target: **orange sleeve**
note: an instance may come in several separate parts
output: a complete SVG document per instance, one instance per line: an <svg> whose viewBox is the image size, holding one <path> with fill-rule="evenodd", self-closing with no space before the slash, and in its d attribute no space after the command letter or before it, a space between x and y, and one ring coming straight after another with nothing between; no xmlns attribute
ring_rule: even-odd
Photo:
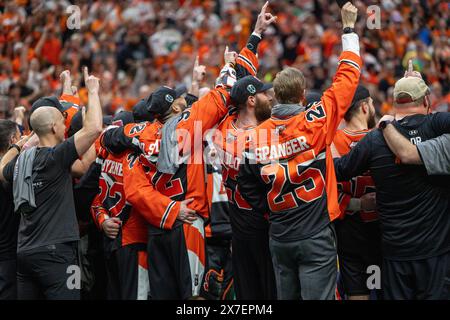
<svg viewBox="0 0 450 320"><path fill-rule="evenodd" d="M184 112L190 112L189 117L185 120L180 121L181 127L184 127L183 121L189 122L189 129L195 130L198 122L199 129L201 125L201 133L204 134L206 130L210 129L220 122L223 117L227 114L230 101L230 96L225 88L215 88L192 105L191 109Z"/></svg>
<svg viewBox="0 0 450 320"><path fill-rule="evenodd" d="M331 146L338 127L350 105L358 84L362 65L362 60L356 53L349 51L344 51L341 55L339 61L339 65L331 87L326 90L323 95L320 102L314 104L305 114L307 126L314 130L319 134L325 136L326 156L326 182L327 206L331 222L339 217L341 213L338 197L338 192L334 164L331 150Z"/></svg>
<svg viewBox="0 0 450 320"><path fill-rule="evenodd" d="M362 65L362 60L358 55L350 51L344 51L341 55L339 61L339 65L331 87L326 90L323 95L321 100L322 104L325 109L327 125L327 136L326 140L327 146L331 144L337 129L346 112L350 106L359 81Z"/></svg>
<svg viewBox="0 0 450 320"><path fill-rule="evenodd" d="M258 59L254 53L246 47L244 47L239 54L236 60L236 69L240 68L244 68L249 75L251 75L256 76L259 67L259 63Z"/></svg>
<svg viewBox="0 0 450 320"><path fill-rule="evenodd" d="M80 98L73 95L63 94L62 94L59 99L61 101L69 102L70 103L79 106L81 103Z"/></svg>
<svg viewBox="0 0 450 320"><path fill-rule="evenodd" d="M103 205L100 199L100 194L97 194L93 201L92 205L91 206L91 214L94 221L94 222L98 228L98 229L102 230L102 225L105 220L109 218L108 211L101 205Z"/></svg>
<svg viewBox="0 0 450 320"><path fill-rule="evenodd" d="M163 229L171 229L178 215L180 208L180 202L174 201L157 191L149 180L145 172L142 164L137 160L131 169L128 163L124 163L123 168L124 189L127 202L129 202L136 211L140 213L147 222L156 227Z"/></svg>

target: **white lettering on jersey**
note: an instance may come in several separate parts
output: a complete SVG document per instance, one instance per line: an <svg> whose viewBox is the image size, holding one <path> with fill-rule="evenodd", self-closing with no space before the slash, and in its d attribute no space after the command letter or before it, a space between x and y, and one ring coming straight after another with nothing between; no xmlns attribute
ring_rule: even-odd
<svg viewBox="0 0 450 320"><path fill-rule="evenodd" d="M292 139L281 144L277 144L269 146L260 147L255 149L256 160L259 162L261 161L274 160L281 158L288 157L308 149L310 148L309 144L304 136L301 136L294 139Z"/></svg>
<svg viewBox="0 0 450 320"><path fill-rule="evenodd" d="M113 175L119 176L123 176L123 170L122 163L106 159L103 163L102 168L102 172Z"/></svg>

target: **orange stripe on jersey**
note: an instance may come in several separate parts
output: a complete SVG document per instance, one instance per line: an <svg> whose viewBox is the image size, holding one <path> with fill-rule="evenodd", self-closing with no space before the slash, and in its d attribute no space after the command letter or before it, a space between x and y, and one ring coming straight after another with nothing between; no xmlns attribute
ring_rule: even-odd
<svg viewBox="0 0 450 320"><path fill-rule="evenodd" d="M195 254L198 258L201 263L205 266L206 259L205 256L205 241L203 236L200 232L195 226L184 223L183 225L186 244L187 249Z"/></svg>
<svg viewBox="0 0 450 320"><path fill-rule="evenodd" d="M241 65L242 66L248 71L250 75L256 76L258 68L259 68L259 63L258 59L254 53L252 51L245 47L245 48L241 50L237 59L236 60L237 64Z"/></svg>
<svg viewBox="0 0 450 320"><path fill-rule="evenodd" d="M81 104L80 98L75 96L66 94L62 94L59 99L60 101L69 102L78 106Z"/></svg>
<svg viewBox="0 0 450 320"><path fill-rule="evenodd" d="M212 201L214 184L213 181L213 176L212 174L208 174L207 177L206 189L207 195L209 201L208 202L209 211L211 214L212 210ZM205 227L205 236L208 238L212 237L212 234L211 225L209 222Z"/></svg>
<svg viewBox="0 0 450 320"><path fill-rule="evenodd" d="M147 258L148 256L146 251L138 251L138 262L139 266L143 267L144 269L148 270L148 260Z"/></svg>

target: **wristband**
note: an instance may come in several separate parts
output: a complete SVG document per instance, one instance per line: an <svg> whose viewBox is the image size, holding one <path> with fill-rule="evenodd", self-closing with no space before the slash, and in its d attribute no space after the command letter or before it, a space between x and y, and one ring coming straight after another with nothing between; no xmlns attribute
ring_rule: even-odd
<svg viewBox="0 0 450 320"><path fill-rule="evenodd" d="M384 121L381 121L379 124L379 128L382 130L384 130L387 126L388 125L392 123L392 121L388 120Z"/></svg>
<svg viewBox="0 0 450 320"><path fill-rule="evenodd" d="M355 29L350 27L345 27L344 29L343 27L343 32L344 34L355 33Z"/></svg>
<svg viewBox="0 0 450 320"><path fill-rule="evenodd" d="M15 148L18 152L19 154L21 151L21 147L20 147L16 144L12 144L8 149L8 151L11 149Z"/></svg>

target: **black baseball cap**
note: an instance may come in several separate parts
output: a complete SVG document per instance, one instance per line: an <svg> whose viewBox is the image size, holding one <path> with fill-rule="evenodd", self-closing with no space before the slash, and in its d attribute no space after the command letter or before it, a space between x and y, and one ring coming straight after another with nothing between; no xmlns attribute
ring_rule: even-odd
<svg viewBox="0 0 450 320"><path fill-rule="evenodd" d="M150 114L151 113L156 116L163 115L167 113L171 106L174 101L179 97L174 89L166 86L161 86L149 96L146 102L147 110Z"/></svg>
<svg viewBox="0 0 450 320"><path fill-rule="evenodd" d="M129 111L120 111L113 117L112 121L112 125L123 126L124 126L130 123L133 123L134 121L133 113Z"/></svg>
<svg viewBox="0 0 450 320"><path fill-rule="evenodd" d="M152 121L154 120L154 115L148 112L147 109L147 99L142 99L134 105L132 109L132 114L135 122Z"/></svg>
<svg viewBox="0 0 450 320"><path fill-rule="evenodd" d="M368 89L364 86L362 85L358 85L354 95L353 98L350 108L351 108L355 107L358 102L369 97L370 97L370 93Z"/></svg>
<svg viewBox="0 0 450 320"><path fill-rule="evenodd" d="M231 93L231 98L233 102L237 105L241 105L245 104L249 96L253 96L258 93L263 92L272 88L274 86L270 83L264 83L257 78L251 75L242 78L237 81L232 88Z"/></svg>
<svg viewBox="0 0 450 320"><path fill-rule="evenodd" d="M68 109L64 107L56 96L45 96L47 97L42 97L37 100L33 103L31 108L30 111L30 115L28 119L28 124L30 129L32 129L31 122L31 116L34 111L41 107L53 107L57 109L62 113Z"/></svg>
<svg viewBox="0 0 450 320"><path fill-rule="evenodd" d="M370 93L368 89L362 85L358 85L356 90L351 104L347 111L346 110L345 118L352 114L353 111L359 106L358 102L369 97L370 97Z"/></svg>
<svg viewBox="0 0 450 320"><path fill-rule="evenodd" d="M56 96L46 96L48 97L44 97L40 98L33 103L30 111L30 115L37 109L40 107L54 107L58 109L61 113L65 111L66 109L61 103Z"/></svg>

